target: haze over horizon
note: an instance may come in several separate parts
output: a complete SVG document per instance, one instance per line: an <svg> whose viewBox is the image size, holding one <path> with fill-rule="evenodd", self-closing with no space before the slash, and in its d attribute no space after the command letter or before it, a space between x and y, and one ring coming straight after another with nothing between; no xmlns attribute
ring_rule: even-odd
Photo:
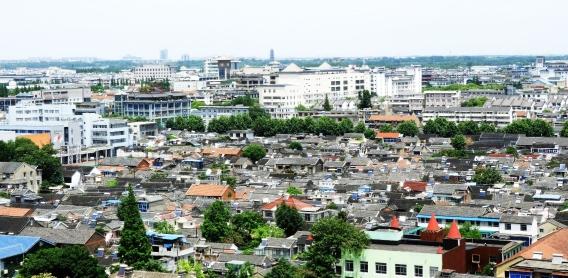
<svg viewBox="0 0 568 278"><path fill-rule="evenodd" d="M468 0L464 1L441 0L425 1L416 0L396 1L323 1L275 0L271 1L251 0L247 2L219 0L192 2L169 0L162 1L134 0L115 1L105 0L89 2L68 0L46 1L33 0L25 1L7 0L1 4L6 12L0 21L5 28L0 29L0 36L5 42L0 47L0 59L7 60L35 57L95 57L103 59L119 59L126 55L138 56L147 59L158 59L160 49L168 49L170 59L177 59L185 53L193 59L221 55L244 57L267 58L269 49L274 48L277 58L382 57L448 55L537 55L568 54L568 37L557 33L564 24L564 11L568 10L568 1L545 0L536 2L527 0L513 1Z"/></svg>

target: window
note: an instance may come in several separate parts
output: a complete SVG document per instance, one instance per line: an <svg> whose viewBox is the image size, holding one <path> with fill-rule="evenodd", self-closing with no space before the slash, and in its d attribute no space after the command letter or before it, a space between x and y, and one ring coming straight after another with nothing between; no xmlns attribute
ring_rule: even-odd
<svg viewBox="0 0 568 278"><path fill-rule="evenodd" d="M402 264L396 264L395 267L395 274L398 275L406 276L407 274L406 265Z"/></svg>
<svg viewBox="0 0 568 278"><path fill-rule="evenodd" d="M472 257L472 263L479 263L480 261L480 255L478 254L473 254Z"/></svg>
<svg viewBox="0 0 568 278"><path fill-rule="evenodd" d="M507 223L505 225L505 230L511 230L511 224Z"/></svg>
<svg viewBox="0 0 568 278"><path fill-rule="evenodd" d="M349 260L346 260L345 263L345 271L347 271L352 272L354 268L353 261Z"/></svg>
<svg viewBox="0 0 568 278"><path fill-rule="evenodd" d="M368 271L368 262L364 261L361 261L360 264L360 272L362 272L367 273Z"/></svg>
<svg viewBox="0 0 568 278"><path fill-rule="evenodd" d="M414 268L414 276L417 277L423 277L423 267L419 265L415 265Z"/></svg>
<svg viewBox="0 0 568 278"><path fill-rule="evenodd" d="M381 274L387 274L387 267L386 263L376 263L375 265L376 273Z"/></svg>
<svg viewBox="0 0 568 278"><path fill-rule="evenodd" d="M430 277L435 277L437 275L438 271L438 267L430 267L429 270Z"/></svg>
<svg viewBox="0 0 568 278"><path fill-rule="evenodd" d="M527 231L527 225L525 224L521 224L520 227L521 231Z"/></svg>
<svg viewBox="0 0 568 278"><path fill-rule="evenodd" d="M495 256L490 256L489 258L489 262L492 263L497 263L498 261L497 262L498 258Z"/></svg>

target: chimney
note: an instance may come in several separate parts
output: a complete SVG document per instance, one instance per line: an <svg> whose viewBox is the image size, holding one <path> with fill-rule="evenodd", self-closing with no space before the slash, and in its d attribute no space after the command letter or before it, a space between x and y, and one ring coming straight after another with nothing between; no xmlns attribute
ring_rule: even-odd
<svg viewBox="0 0 568 278"><path fill-rule="evenodd" d="M552 254L552 264L557 265L561 265L564 261L563 254Z"/></svg>
<svg viewBox="0 0 568 278"><path fill-rule="evenodd" d="M542 260L543 258L543 252L533 252L532 259Z"/></svg>

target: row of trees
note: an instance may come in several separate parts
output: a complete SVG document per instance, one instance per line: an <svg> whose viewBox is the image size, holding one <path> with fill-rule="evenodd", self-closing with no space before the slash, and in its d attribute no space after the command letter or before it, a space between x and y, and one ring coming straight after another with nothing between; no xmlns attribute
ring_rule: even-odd
<svg viewBox="0 0 568 278"><path fill-rule="evenodd" d="M475 98L471 98L461 103L461 106L464 107L483 107L483 106L487 100L487 97L473 97Z"/></svg>
<svg viewBox="0 0 568 278"><path fill-rule="evenodd" d="M38 85L24 86L19 86L12 90L8 89L6 84L4 83L0 83L0 97L7 97L10 95L16 95L23 92L23 93L27 92L36 91L43 89L44 88Z"/></svg>
<svg viewBox="0 0 568 278"><path fill-rule="evenodd" d="M186 130L199 132L203 132L207 129L202 118L194 115L189 115L191 116L183 117L171 118L166 121L166 128L170 128L178 130Z"/></svg>
<svg viewBox="0 0 568 278"><path fill-rule="evenodd" d="M379 129L382 132L393 132L395 131L400 133L404 135L405 136L415 136L419 134L419 129L415 121L406 121L397 125L396 128L389 124L382 125Z"/></svg>
<svg viewBox="0 0 568 278"><path fill-rule="evenodd" d="M554 136L554 130L550 123L540 119L530 120L532 119L526 119L516 120L502 129L497 129L494 124L486 123L478 123L471 121L460 122L457 124L444 118L436 118L426 122L423 128L423 132L426 134L434 134L443 137L452 137L459 134L466 135L476 135L485 132L500 132L512 134L523 134L527 136L544 137L550 137ZM565 134L568 135L568 126L567 124Z"/></svg>

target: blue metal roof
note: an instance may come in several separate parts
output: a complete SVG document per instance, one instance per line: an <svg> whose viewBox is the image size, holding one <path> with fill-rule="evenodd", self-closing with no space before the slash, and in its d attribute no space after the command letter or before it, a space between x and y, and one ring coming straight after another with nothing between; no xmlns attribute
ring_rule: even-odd
<svg viewBox="0 0 568 278"><path fill-rule="evenodd" d="M24 254L27 252L42 239L39 237L25 236L9 235L0 235L0 260L11 257Z"/></svg>
<svg viewBox="0 0 568 278"><path fill-rule="evenodd" d="M157 233L153 231L148 231L147 230L146 235L150 237L154 237L159 238L165 240L176 240L182 238L184 238L184 236L179 234L163 234Z"/></svg>

